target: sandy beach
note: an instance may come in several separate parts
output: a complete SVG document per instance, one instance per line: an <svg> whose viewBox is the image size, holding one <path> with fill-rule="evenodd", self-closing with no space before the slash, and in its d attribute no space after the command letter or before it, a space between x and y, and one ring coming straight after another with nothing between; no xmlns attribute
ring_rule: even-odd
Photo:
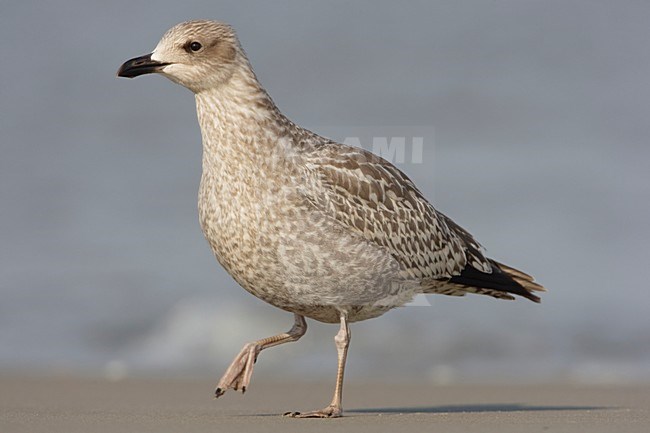
<svg viewBox="0 0 650 433"><path fill-rule="evenodd" d="M231 392L218 401L211 398L212 384L209 380L190 380L130 379L114 382L98 379L65 377L45 378L23 377L0 377L0 431L4 433L74 432L203 432L226 431L253 432L275 431L290 432L306 431L413 432L429 431L448 432L618 432L646 432L650 423L650 386L598 386L551 384L537 385L458 385L436 386L428 384L363 383L351 381L346 384L344 404L346 411L344 418L328 420L284 418L278 414L290 410L310 410L324 405L330 394L331 384L323 382L255 382L246 395Z"/></svg>

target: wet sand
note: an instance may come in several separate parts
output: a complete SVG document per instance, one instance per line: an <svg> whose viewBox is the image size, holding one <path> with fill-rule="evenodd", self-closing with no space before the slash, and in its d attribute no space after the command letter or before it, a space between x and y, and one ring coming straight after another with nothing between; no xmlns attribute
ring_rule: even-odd
<svg viewBox="0 0 650 433"><path fill-rule="evenodd" d="M213 384L208 380L129 379L113 382L107 380L69 377L41 378L0 376L0 433L79 432L213 432L217 431L258 432L423 432L583 432L598 433L647 432L650 425L650 386L596 386L557 384L529 385L447 385L355 382L346 383L344 399L346 413L344 418L327 420L284 418L278 414L286 411L317 409L329 401L332 385L325 382L254 382L245 396L231 391L217 401L211 398Z"/></svg>

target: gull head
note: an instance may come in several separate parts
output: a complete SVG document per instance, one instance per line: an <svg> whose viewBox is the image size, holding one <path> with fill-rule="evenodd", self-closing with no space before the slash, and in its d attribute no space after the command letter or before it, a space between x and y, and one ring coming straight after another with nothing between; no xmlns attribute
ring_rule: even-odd
<svg viewBox="0 0 650 433"><path fill-rule="evenodd" d="M119 77L133 78L142 74L158 73L196 93L219 87L227 82L240 65L246 61L235 32L228 24L206 20L195 20L178 24L166 32L152 53L131 59L124 63L119 69L117 73Z"/></svg>

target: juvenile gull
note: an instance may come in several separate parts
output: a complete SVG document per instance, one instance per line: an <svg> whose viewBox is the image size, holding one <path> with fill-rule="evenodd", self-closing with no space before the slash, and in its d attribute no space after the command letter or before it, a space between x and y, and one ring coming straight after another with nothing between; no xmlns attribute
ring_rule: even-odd
<svg viewBox="0 0 650 433"><path fill-rule="evenodd" d="M468 232L434 209L410 179L390 162L362 149L336 143L296 125L281 113L257 79L233 29L227 24L202 19L181 23L167 31L151 54L132 59L121 65L117 76L132 78L143 74L159 73L194 92L203 145L202 170L198 208L201 228L221 266L247 291L270 304L294 314L295 323L290 331L246 344L219 381L216 390L217 398L230 389L245 391L249 385L255 361L263 349L300 339L308 329L304 317L340 325L335 341L339 358L333 402L323 409L305 413L287 412L292 417L337 417L342 415L342 385L347 351L350 340L349 323L374 318L413 299L416 294L435 293L456 296L475 293L511 300L514 293L539 303L534 291L545 291L531 276L486 257L482 248Z"/></svg>

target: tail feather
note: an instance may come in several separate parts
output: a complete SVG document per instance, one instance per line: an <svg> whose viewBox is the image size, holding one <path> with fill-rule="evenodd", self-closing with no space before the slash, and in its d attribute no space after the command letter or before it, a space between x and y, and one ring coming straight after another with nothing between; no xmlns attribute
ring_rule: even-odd
<svg viewBox="0 0 650 433"><path fill-rule="evenodd" d="M492 263L498 267L507 274L514 280L528 290L533 291L545 292L548 290L538 283L534 281L533 277L521 271L498 262L491 260Z"/></svg>
<svg viewBox="0 0 650 433"><path fill-rule="evenodd" d="M533 277L518 270L492 260L490 260L492 267L492 273L484 273L468 265L459 275L452 277L448 282L460 285L486 289L493 291L515 294L526 298L538 303L542 300L532 292L547 291L544 287L534 281Z"/></svg>

